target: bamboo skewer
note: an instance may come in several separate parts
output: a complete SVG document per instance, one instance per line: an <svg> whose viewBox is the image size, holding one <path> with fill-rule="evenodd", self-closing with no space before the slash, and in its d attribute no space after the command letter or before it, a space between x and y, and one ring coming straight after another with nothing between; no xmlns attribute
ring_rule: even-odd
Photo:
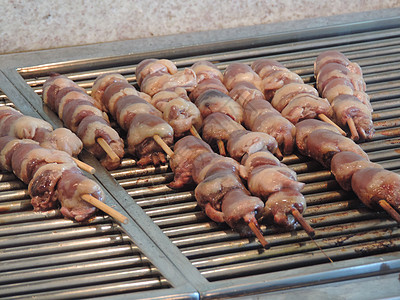
<svg viewBox="0 0 400 300"><path fill-rule="evenodd" d="M263 247L263 248L267 249L271 248L270 247L268 243L265 239L262 233L257 226L253 221L249 221L251 222L248 222L248 225L259 241Z"/></svg>
<svg viewBox="0 0 400 300"><path fill-rule="evenodd" d="M247 223L249 224L248 225L253 232L256 236L264 248L267 249L269 248L269 244L268 243L265 239L261 232L258 228L258 226L251 221ZM174 153L170 148L162 139L159 135L154 135L153 137L154 139L170 157L173 157ZM222 145L223 143L221 139Z"/></svg>
<svg viewBox="0 0 400 300"><path fill-rule="evenodd" d="M398 224L400 224L400 216L398 212L385 200L381 199L383 200L379 200L378 203Z"/></svg>
<svg viewBox="0 0 400 300"><path fill-rule="evenodd" d="M309 236L311 240L318 248L331 263L333 263L333 261L323 250L320 246L313 238L314 237Z"/></svg>
<svg viewBox="0 0 400 300"><path fill-rule="evenodd" d="M293 216L296 220L302 227L307 233L310 237L314 237L315 236L315 232L313 228L308 223L304 218L300 212L295 208L293 208L292 207L291 212Z"/></svg>
<svg viewBox="0 0 400 300"><path fill-rule="evenodd" d="M347 119L347 123L349 127L351 135L351 137L353 140L357 140L359 139L359 135L353 119L352 118L348 118L350 119Z"/></svg>
<svg viewBox="0 0 400 300"><path fill-rule="evenodd" d="M220 155L225 156L226 156L226 152L225 147L223 140L217 140L217 144L219 152Z"/></svg>
<svg viewBox="0 0 400 300"><path fill-rule="evenodd" d="M83 162L76 158L72 157L72 158L79 168L91 174L94 174L96 169L91 166Z"/></svg>
<svg viewBox="0 0 400 300"><path fill-rule="evenodd" d="M276 149L276 150L275 154L278 159L281 160L282 160L284 156L283 155L279 147Z"/></svg>
<svg viewBox="0 0 400 300"><path fill-rule="evenodd" d="M346 132L339 126L335 123L329 118L324 114L320 114L318 115L319 119L336 127L343 136L346 136Z"/></svg>
<svg viewBox="0 0 400 300"><path fill-rule="evenodd" d="M299 222L302 227L306 232L308 236L309 236L311 240L318 248L327 258L332 264L333 262L333 261L323 250L317 242L313 239L315 235L315 232L313 228L308 223L304 218L300 212L295 208L293 208L292 207L291 212L296 221Z"/></svg>
<svg viewBox="0 0 400 300"><path fill-rule="evenodd" d="M101 147L113 161L120 160L120 159L116 153L113 150L107 142L102 138L97 138L97 141L98 143Z"/></svg>
<svg viewBox="0 0 400 300"><path fill-rule="evenodd" d="M91 204L109 215L121 223L127 224L128 222L128 218L112 208L99 200L96 198L88 194L85 194L81 196L83 200Z"/></svg>
<svg viewBox="0 0 400 300"><path fill-rule="evenodd" d="M164 141L159 135L154 135L153 138L158 145L171 157L173 157L174 153L171 149Z"/></svg>
<svg viewBox="0 0 400 300"><path fill-rule="evenodd" d="M190 129L190 133L194 136L200 139L202 139L200 135L194 126L192 125Z"/></svg>

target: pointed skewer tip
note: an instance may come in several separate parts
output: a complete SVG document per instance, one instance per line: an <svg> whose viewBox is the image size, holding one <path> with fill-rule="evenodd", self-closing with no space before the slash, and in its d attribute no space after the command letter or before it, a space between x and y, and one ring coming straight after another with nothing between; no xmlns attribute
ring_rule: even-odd
<svg viewBox="0 0 400 300"><path fill-rule="evenodd" d="M400 223L400 214L385 200L383 199L378 201L379 205L394 219L399 225Z"/></svg>

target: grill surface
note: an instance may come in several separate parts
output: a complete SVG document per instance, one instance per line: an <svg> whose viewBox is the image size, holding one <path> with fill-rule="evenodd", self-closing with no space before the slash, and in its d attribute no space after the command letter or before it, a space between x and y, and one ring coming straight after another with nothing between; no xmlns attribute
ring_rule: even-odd
<svg viewBox="0 0 400 300"><path fill-rule="evenodd" d="M315 241L335 263L331 263L301 228L286 233L274 226L264 223L261 228L272 248L265 251L254 238L242 238L226 226L210 221L197 206L191 187L177 191L166 187L173 177L169 166L138 168L133 157L126 156L120 168L110 173L116 183L103 171L95 175L113 195L115 188L120 194L127 193L129 200L119 202L150 238L204 297L227 297L316 285L321 283L394 274L400 271L400 230L395 222L384 213L368 210L352 193L341 190L330 172L311 160L295 153L282 161L297 172L299 181L307 183L303 191L308 207L304 217L316 230ZM8 225L0 229L0 246L3 250L0 254L6 263L1 265L0 285L7 295L32 293L53 290L55 294L64 297L63 289L82 292L81 297L98 295L92 293L100 283L106 294L123 293L125 284L134 292L141 289L154 290L173 286L156 267L160 264L143 256L139 247L132 243L130 233L100 214L90 224L78 224L61 218L57 210L40 215L32 212L25 187L9 173L1 175L0 190L0 222ZM367 30L353 30L349 24L347 35L328 36L329 29L320 31L317 37L306 32L292 40L281 39L280 43L271 44L266 36L264 42L251 43L248 39L222 50L210 48L200 53L190 48L184 54L171 50L158 53L157 57L172 59L180 69L202 59L213 61L222 71L232 62L250 63L258 58L265 57L276 59L301 76L306 83L314 84L313 63L317 55L324 50L336 48L361 65L374 111L373 117L376 133L373 140L359 145L368 153L371 160L394 172L400 173L400 32L398 19L395 27L383 28L381 22L370 24ZM56 125L61 124L50 111L42 111L40 99L42 85L51 70L63 73L89 91L96 76L105 72L120 72L135 86L135 68L140 59L154 57L153 52L146 55L103 58L89 64L82 62L51 64L45 67L22 67L18 69L23 78L10 70L2 71L21 94L41 116ZM386 291L387 295L399 293L399 288L392 285ZM133 213L124 204L143 209ZM10 105L5 95L1 95L1 101ZM143 244L143 249L154 246ZM175 289L172 294L178 296Z"/></svg>

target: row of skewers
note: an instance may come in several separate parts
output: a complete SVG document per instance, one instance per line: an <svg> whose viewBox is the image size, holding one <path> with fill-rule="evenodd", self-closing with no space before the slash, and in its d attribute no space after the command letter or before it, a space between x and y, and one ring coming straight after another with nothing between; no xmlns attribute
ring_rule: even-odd
<svg viewBox="0 0 400 300"><path fill-rule="evenodd" d="M345 172L335 167L343 163L332 165L332 171L339 182L348 189L352 189L368 207L382 206L395 218L399 220L393 208L398 209L398 201L391 190L383 191L377 196L374 190L362 191L362 169L374 169L381 176L382 169L368 161L368 156L350 139L343 136L345 127L349 127L352 140L370 139L373 134L371 107L359 67L337 51L321 53L314 64L319 92L277 61L266 59L257 60L251 66L244 64L231 64L223 74L216 66L209 62L202 61L180 71L170 60L148 59L141 62L136 69L136 78L140 92L120 74L105 74L98 77L93 85L90 97L76 84L64 76L57 74L52 74L43 87L43 101L59 115L66 125L80 137L85 147L101 161L105 167L111 170L118 166L123 155L124 143L109 125L108 113L127 134L126 145L127 152L138 158L138 165L166 163L167 159L164 153L170 155L170 165L175 174L174 181L168 185L174 189L190 184L196 184L195 195L199 205L211 219L217 222L224 222L245 235L253 232L264 246L268 245L258 227L259 218L269 219L281 226L291 228L297 220L312 237L315 232L301 216L306 208L306 203L301 191L304 184L297 181L296 173L280 162L282 156L292 153L296 146L302 154L312 157L328 168L346 152L354 153L362 158L347 155L346 161L357 166L359 161L367 162L344 181L339 177ZM333 124L322 132L316 129L327 124L312 119L317 117ZM386 176L393 182L399 182L397 174L387 171L392 176ZM218 148L219 155L212 150Z"/></svg>
<svg viewBox="0 0 400 300"><path fill-rule="evenodd" d="M91 173L95 172L93 168L74 157L82 151L82 142L76 135L66 128L53 129L49 123L40 119L24 115L16 109L4 105L0 109L0 169L13 172L22 181L27 184L32 205L35 211L43 211L56 208L61 205L60 212L66 217L80 222L89 220L96 213L96 208L100 208L120 222L126 222L127 218L120 213L103 203L104 199L104 193L99 184L85 176L81 169Z"/></svg>

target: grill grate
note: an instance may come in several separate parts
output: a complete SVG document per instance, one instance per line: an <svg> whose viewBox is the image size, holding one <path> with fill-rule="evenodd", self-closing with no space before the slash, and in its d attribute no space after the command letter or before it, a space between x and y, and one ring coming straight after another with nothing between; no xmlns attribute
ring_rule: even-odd
<svg viewBox="0 0 400 300"><path fill-rule="evenodd" d="M41 213L33 212L27 188L14 174L7 172L0 172L0 179L0 250L0 298L5 299L15 299L38 296L42 299L69 298L79 298L137 292L171 288L171 284L160 272L134 243L118 224L114 223L110 217L99 212L92 220L86 224L64 219L59 210L52 210ZM3 105L15 106L9 100L6 95L2 94Z"/></svg>
<svg viewBox="0 0 400 300"><path fill-rule="evenodd" d="M294 274L316 285L321 279L305 279L310 274L331 270L336 266L343 271L348 266L365 266L364 273L373 272L367 267L370 262L378 262L400 252L400 228L385 213L372 211L364 207L353 193L341 190L330 172L321 168L319 164L296 153L284 158L283 162L298 173L298 180L307 183L303 191L308 207L304 217L316 230L315 241L334 262L333 267L324 255L301 228L287 233L272 225L263 224L261 228L272 248L265 251L254 238L243 238L224 225L210 221L197 206L193 194L193 186L177 191L166 186L174 178L169 166L138 168L134 158L126 156L123 160L121 167L109 173L169 240L171 245L159 245L160 249L175 246L210 284L196 286L204 296L238 295L268 289L265 278L282 279L280 287L286 288L300 284L295 280L289 283L284 279ZM26 279L33 284L38 281L37 289L64 289L64 282L59 276L71 275L71 286L87 283L91 286L99 283L100 278L128 280L131 285L132 276L139 279L132 283L132 289L143 288L142 282L149 289L167 287L168 282L120 229L105 216L98 216L90 224L82 225L61 219L57 210L38 216L30 211L26 190L8 174L2 174L4 179L0 184L0 209L10 209L1 216L17 236L11 240L0 240L0 244L9 250L3 253L10 262L11 269L5 269L4 278L14 278L11 287L16 290L24 288ZM301 41L296 40L269 45L267 37L264 45L247 45L222 51L210 49L201 53L180 55L166 51L158 58L170 58L181 68L203 59L212 60L222 71L232 62L250 63L258 58L266 57L278 60L301 76L308 84L314 84L313 63L317 55L324 50L337 49L343 52L352 60L361 65L374 111L373 117L376 134L372 141L360 144L372 160L393 171L400 173L400 80L400 32L398 28L351 33L340 36L324 37L322 30L320 36ZM112 71L122 73L135 86L135 69L138 59L133 57L122 63L116 63L115 67L107 67L107 58L94 64L72 68L68 65L57 64L54 69L66 75L88 90L99 74ZM42 85L52 68L39 72L34 68L20 68L20 72L34 93L40 96ZM91 250L97 260L103 251L114 251L115 256L95 264L86 261L85 255ZM70 248L75 249L67 261L58 262ZM343 272L324 279L334 281L346 276ZM114 282L104 285L104 290L118 288L119 284ZM398 262L393 262L394 267L386 273L399 272ZM75 259L79 267L73 272L70 259ZM29 253L39 255L39 259L24 257ZM38 239L42 242L32 248L31 242ZM87 271L96 275L88 279L84 275ZM40 256L46 257L45 265L40 265ZM47 284L45 276L56 277ZM231 285L240 287L239 291L230 290ZM83 297L90 288L83 287ZM0 227L0 234L8 232ZM54 267L46 266L48 260ZM16 280L23 273L23 279ZM81 249L74 248L76 243Z"/></svg>

